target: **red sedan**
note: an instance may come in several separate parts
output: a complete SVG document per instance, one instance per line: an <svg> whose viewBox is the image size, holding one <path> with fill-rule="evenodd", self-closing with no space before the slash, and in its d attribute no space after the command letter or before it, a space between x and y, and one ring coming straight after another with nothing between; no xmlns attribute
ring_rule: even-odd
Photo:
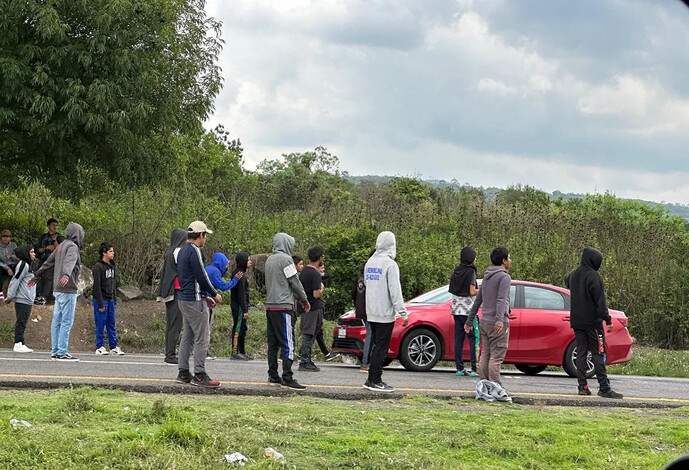
<svg viewBox="0 0 689 470"><path fill-rule="evenodd" d="M557 286L513 280L510 293L511 309L509 347L504 363L515 365L518 370L530 375L537 374L550 365L560 366L572 377L576 377L574 335L569 323L570 294L568 290ZM403 327L400 317L396 321L388 352L388 363L397 358L406 369L416 371L429 371L441 360L454 361L454 321L450 313L451 296L446 285L414 298L406 303L409 314L408 327ZM351 311L341 315L333 332L333 351L361 357L366 333L364 325ZM633 340L627 328L627 317L623 312L610 309L610 314L613 320L613 332L606 335L607 349L606 364L626 362L630 359ZM467 339L464 348L463 358L470 358ZM589 360L588 376L593 376L593 363Z"/></svg>

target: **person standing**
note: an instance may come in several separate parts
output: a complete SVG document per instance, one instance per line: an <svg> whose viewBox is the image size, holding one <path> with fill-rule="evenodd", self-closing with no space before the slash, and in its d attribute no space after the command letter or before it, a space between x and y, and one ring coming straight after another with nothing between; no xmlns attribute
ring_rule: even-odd
<svg viewBox="0 0 689 470"><path fill-rule="evenodd" d="M511 277L508 273L511 263L511 258L507 248L497 247L491 253L490 257L492 265L486 269L481 286L467 318L464 328L466 333L473 331L473 323L479 308L482 308L482 317L479 324L480 342L482 346L478 368L479 378L501 384L500 375L501 366L507 352L509 337L509 322Z"/></svg>
<svg viewBox="0 0 689 470"><path fill-rule="evenodd" d="M114 259L114 248L109 242L103 242L99 247L100 260L94 266L92 270L93 276L93 299L96 345L95 355L122 355L126 354L118 347L116 331L115 310L117 286L116 281ZM103 332L106 328L110 352L105 348Z"/></svg>
<svg viewBox="0 0 689 470"><path fill-rule="evenodd" d="M53 272L53 289L55 300L51 330L51 359L75 362L80 360L70 355L68 351L70 334L74 319L78 289L78 284L80 268L80 251L84 238L84 231L81 225L71 221L66 228L66 239L55 248L40 268L36 271L34 279L40 280L49 273Z"/></svg>
<svg viewBox="0 0 689 470"><path fill-rule="evenodd" d="M352 292L352 297L355 307L355 317L364 322L366 332L361 363L360 372L368 374L372 341L372 336L370 324L368 321L366 311L366 296L365 277L364 272L366 263L362 264L356 279ZM375 253L375 249L369 254L369 258Z"/></svg>
<svg viewBox="0 0 689 470"><path fill-rule="evenodd" d="M19 261L15 253L17 246L11 239L12 234L10 230L6 229L2 231L0 239L0 299L1 301L4 291L4 287L5 279L11 280L14 274L15 267Z"/></svg>
<svg viewBox="0 0 689 470"><path fill-rule="evenodd" d="M297 268L291 254L295 244L294 238L287 234L280 232L273 237L273 253L267 258L265 268L266 290L266 305L269 378L268 383L272 385L277 385L295 390L302 390L307 388L300 384L293 378L292 365L295 358L294 324L296 317L294 310L295 298L299 301L304 312L309 312L311 307L307 299L306 294L297 274ZM278 352L282 359L282 378L278 373Z"/></svg>
<svg viewBox="0 0 689 470"><path fill-rule="evenodd" d="M248 328L247 323L249 316L250 294L250 290L246 273L248 269L252 266L252 261L248 252L239 252L235 258L236 266L232 274L234 276L240 272L244 275L235 286L231 289L231 308L233 320L232 333L233 347L231 359L238 360L253 360L253 357L247 354L245 348L245 339Z"/></svg>
<svg viewBox="0 0 689 470"><path fill-rule="evenodd" d="M177 269L177 258L180 250L187 242L187 231L181 228L175 228L172 232L170 245L165 254L158 292L158 296L156 300L165 304L166 311L165 354L164 362L169 364L178 365L178 357L176 353L176 349L182 328L182 315L179 309L178 303L180 286Z"/></svg>
<svg viewBox="0 0 689 470"><path fill-rule="evenodd" d="M39 239L37 251L38 263L37 269L39 269L52 253L64 239L57 231L58 227L58 220L50 217L47 221L48 232L44 233ZM53 277L54 273L50 270L45 270L37 286L37 295L35 303L39 305L45 305L53 290Z"/></svg>
<svg viewBox="0 0 689 470"><path fill-rule="evenodd" d="M613 390L608 379L605 364L605 331L603 327L603 322L607 323L607 332L611 333L613 329L612 319L608 310L602 277L598 272L603 260L602 252L588 246L583 251L579 267L568 274L565 278L565 285L570 291L570 326L574 330L577 355L576 364L579 395L591 395L586 378L588 353L591 353L595 372L599 385L598 395L607 398L622 399L623 395Z"/></svg>
<svg viewBox="0 0 689 470"><path fill-rule="evenodd" d="M30 353L34 351L25 345L24 333L31 311L35 298L36 288L35 284L29 282L34 276L31 266L35 256L33 245L20 245L15 251L16 256L19 261L8 287L8 295L4 302L9 303L15 300L15 311L16 315L14 352L25 353Z"/></svg>
<svg viewBox="0 0 689 470"><path fill-rule="evenodd" d="M324 303L321 298L324 288L320 268L323 264L324 250L322 246L314 246L308 250L307 254L309 262L299 275L300 282L304 289L306 296L311 308L307 313L302 308L298 308L298 313L300 317L300 328L301 342L299 371L314 372L320 371L320 368L315 365L312 360L312 348L318 331L322 329Z"/></svg>
<svg viewBox="0 0 689 470"><path fill-rule="evenodd" d="M329 350L324 338L323 323L324 325L325 305L326 305L321 296L321 300L323 303L323 308L321 312L320 324L316 332L315 339L321 352L323 355L326 362L330 362L341 356L340 353ZM327 281L330 277L330 274L325 269L324 259L321 259L321 262L318 268L318 270L321 276L321 281L324 286Z"/></svg>
<svg viewBox="0 0 689 470"><path fill-rule="evenodd" d="M475 333L473 329L468 332L464 330L465 325L475 297L479 291L476 276L477 271L476 264L476 252L471 246L462 248L460 255L460 264L456 266L450 280L449 291L452 295L451 311L454 321L454 345L455 351L456 375L477 376L476 343ZM467 372L464 367L463 350L465 337L468 337L470 350L471 371Z"/></svg>
<svg viewBox="0 0 689 470"><path fill-rule="evenodd" d="M364 384L364 388L374 391L383 392L393 392L394 388L382 381L382 372L383 364L387 356L389 345L397 314L401 316L403 326L408 325L408 314L405 307L401 288L399 267L395 261L396 255L396 238L392 232L385 231L378 234L375 253L370 257L365 266L366 308L367 317L371 328L373 347L368 374L368 379Z"/></svg>
<svg viewBox="0 0 689 470"><path fill-rule="evenodd" d="M188 226L188 243L178 252L177 265L180 288L178 305L183 319L183 330L178 361L179 372L176 380L180 383L189 383L193 385L213 388L220 386L219 382L210 378L205 369L205 360L208 349L209 335L209 313L208 308L222 302L222 296L215 289L211 282L205 269L205 259L200 249L205 245L207 235L214 233L201 221L194 221ZM194 359L194 374L190 374L189 363L193 349Z"/></svg>
<svg viewBox="0 0 689 470"><path fill-rule="evenodd" d="M209 278L214 288L220 292L230 291L239 281L242 277L244 273L235 273L229 282L224 281L223 277L224 277L229 267L229 260L225 254L218 252L213 255L212 263L205 268ZM213 323L214 312L214 308L209 308L209 330L208 328L209 339ZM216 359L207 351L206 358L207 360Z"/></svg>

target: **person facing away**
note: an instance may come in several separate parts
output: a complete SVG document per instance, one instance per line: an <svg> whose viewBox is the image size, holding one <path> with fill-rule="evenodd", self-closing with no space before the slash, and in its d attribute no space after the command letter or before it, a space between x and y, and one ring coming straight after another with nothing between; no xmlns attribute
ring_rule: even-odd
<svg viewBox="0 0 689 470"><path fill-rule="evenodd" d="M164 362L170 364L178 364L178 357L176 353L176 349L182 328L182 315L179 309L178 303L180 286L177 269L177 260L178 254L181 249L187 242L187 230L180 228L176 228L172 231L170 244L165 254L160 280L157 299L156 300L165 304L166 311L165 354Z"/></svg>
<svg viewBox="0 0 689 470"><path fill-rule="evenodd" d="M14 273L8 287L8 291L5 303L15 302L15 312L16 316L15 329L15 341L13 351L21 353L30 353L34 351L26 346L24 336L25 329L31 312L36 293L36 288L35 284L29 282L34 276L32 266L35 256L34 246L28 244L19 246L14 253L19 261L16 266Z"/></svg>
<svg viewBox="0 0 689 470"><path fill-rule="evenodd" d="M232 279L228 282L223 279L229 267L229 261L226 255L220 252L216 252L213 256L211 264L205 268L212 285L213 285L218 292L225 292L231 290L239 281L242 277L244 273L234 273ZM209 327L208 331L209 337L213 325L214 309L209 307ZM207 359L214 359L215 357L207 353Z"/></svg>
<svg viewBox="0 0 689 470"><path fill-rule="evenodd" d="M39 280L47 274L52 273L52 288L55 299L51 329L51 359L62 361L78 361L78 359L70 355L68 351L70 334L74 319L78 290L78 284L80 268L80 251L85 235L83 228L78 223L70 222L67 227L65 240L59 244L36 272L34 279Z"/></svg>
<svg viewBox="0 0 689 470"><path fill-rule="evenodd" d="M468 334L473 328L473 323L479 308L482 308L482 316L479 325L480 341L482 345L478 368L479 378L501 384L500 370L508 348L509 333L510 290L511 278L508 273L511 263L511 258L508 250L503 247L497 247L491 253L490 257L492 265L486 269L481 286L467 318L464 329Z"/></svg>
<svg viewBox="0 0 689 470"><path fill-rule="evenodd" d="M464 328L475 297L479 291L476 276L477 271L476 264L476 252L470 245L461 249L460 258L460 264L456 266L450 280L449 291L452 295L451 314L454 320L454 345L455 351L456 375L477 376L476 341L474 328L467 333ZM465 337L469 340L471 366L471 371L467 372L464 368L463 350Z"/></svg>
<svg viewBox="0 0 689 470"><path fill-rule="evenodd" d="M590 247L583 249L580 266L568 274L565 278L565 285L570 291L570 326L574 330L577 355L576 365L577 371L578 391L579 395L591 395L586 378L588 353L591 353L595 374L599 383L598 395L603 397L621 399L623 395L613 390L608 379L604 360L605 350L605 331L602 326L604 321L607 325L607 332L611 333L613 329L612 319L608 310L602 277L598 272L603 260L602 252Z"/></svg>
<svg viewBox="0 0 689 470"><path fill-rule="evenodd" d="M373 346L368 373L368 379L364 384L364 388L374 391L383 392L393 392L394 388L382 381L382 370L388 349L397 314L403 318L402 326L408 325L408 314L405 307L401 288L399 267L395 261L396 255L396 238L392 232L385 231L378 234L375 252L365 265L366 311L371 328Z"/></svg>
<svg viewBox="0 0 689 470"><path fill-rule="evenodd" d="M96 346L95 355L102 355L124 355L125 353L119 348L117 339L116 328L115 310L117 286L115 273L114 254L114 247L108 242L102 242L99 247L99 260L92 269L93 277L93 301L94 313ZM103 332L104 328L106 330L110 352L105 348Z"/></svg>
<svg viewBox="0 0 689 470"><path fill-rule="evenodd" d="M296 298L306 313L311 307L307 299L306 294L297 274L297 268L292 257L292 253L295 243L294 238L287 234L280 232L273 237L273 253L267 258L265 268L266 290L266 306L269 377L268 384L299 390L307 388L300 384L293 378L292 365L295 358L295 349L294 326L296 316L294 311ZM277 373L279 352L282 359L282 377Z"/></svg>
<svg viewBox="0 0 689 470"><path fill-rule="evenodd" d="M241 252L236 255L235 260L236 267L232 273L233 276L240 272L244 274L237 284L231 290L231 308L233 320L233 349L231 359L238 360L253 360L253 357L246 353L245 344L245 340L248 328L247 323L249 317L250 295L250 290L246 273L248 268L252 266L252 261L248 252Z"/></svg>

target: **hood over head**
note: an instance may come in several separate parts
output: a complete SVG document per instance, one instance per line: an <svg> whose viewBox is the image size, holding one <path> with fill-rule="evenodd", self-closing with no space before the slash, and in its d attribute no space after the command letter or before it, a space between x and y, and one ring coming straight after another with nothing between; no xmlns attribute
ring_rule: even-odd
<svg viewBox="0 0 689 470"><path fill-rule="evenodd" d="M295 241L293 237L284 232L280 232L275 235L273 239L273 253L284 253L291 256L295 245Z"/></svg>
<svg viewBox="0 0 689 470"><path fill-rule="evenodd" d="M388 231L384 231L379 234L377 238L375 255L382 256L388 256L392 259L396 259L396 239L394 233Z"/></svg>
<svg viewBox="0 0 689 470"><path fill-rule="evenodd" d="M227 267L229 261L226 255L220 252L213 253L212 262L212 266L216 267L222 276L226 275Z"/></svg>
<svg viewBox="0 0 689 470"><path fill-rule="evenodd" d="M180 228L176 228L172 230L170 246L170 250L174 251L175 249L182 246L186 242L188 233L187 230Z"/></svg>
<svg viewBox="0 0 689 470"><path fill-rule="evenodd" d="M503 266L494 266L494 265L488 267L485 272L483 278L484 281L489 279L497 274L501 273L505 273L507 272Z"/></svg>
<svg viewBox="0 0 689 470"><path fill-rule="evenodd" d="M26 245L21 245L17 247L14 251L15 255L17 258L30 264L31 263L31 259L30 258L29 253L33 248L33 246L29 244L24 244Z"/></svg>
<svg viewBox="0 0 689 470"><path fill-rule="evenodd" d="M240 271L245 272L248 268L247 264L250 256L248 252L241 252L236 255L235 260L237 268Z"/></svg>
<svg viewBox="0 0 689 470"><path fill-rule="evenodd" d="M67 239L73 241L81 249L83 242L85 233L84 230L80 224L73 222L71 222L67 225L65 234Z"/></svg>
<svg viewBox="0 0 689 470"><path fill-rule="evenodd" d="M471 246L467 246L462 249L460 255L460 263L466 265L472 265L476 259L477 255L476 251Z"/></svg>
<svg viewBox="0 0 689 470"><path fill-rule="evenodd" d="M599 251L591 247L586 247L583 251L581 259L581 266L590 268L598 271L602 263L603 258L603 254Z"/></svg>

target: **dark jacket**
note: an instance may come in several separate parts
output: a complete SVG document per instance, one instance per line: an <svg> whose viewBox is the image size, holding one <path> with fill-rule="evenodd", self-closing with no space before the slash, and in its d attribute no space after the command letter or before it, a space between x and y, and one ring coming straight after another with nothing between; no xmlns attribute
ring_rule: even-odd
<svg viewBox="0 0 689 470"><path fill-rule="evenodd" d="M175 249L180 248L186 243L187 237L187 231L180 228L175 228L172 232L170 245L165 255L158 292L158 301L165 301L174 295L175 291L175 279L177 276L177 264L175 260L174 253Z"/></svg>
<svg viewBox="0 0 689 470"><path fill-rule="evenodd" d="M92 272L93 274L93 296L99 309L105 307L104 300L115 300L116 291L115 267L113 262L107 263L101 260L94 265Z"/></svg>
<svg viewBox="0 0 689 470"><path fill-rule="evenodd" d="M232 276L236 275L239 270L245 274L231 290L231 304L236 305L241 309L242 313L248 312L250 301L250 290L248 280L246 273L248 267L249 253L245 252L237 253L235 260L236 262L236 268L232 271Z"/></svg>
<svg viewBox="0 0 689 470"><path fill-rule="evenodd" d="M613 323L608 311L602 278L598 271L602 263L603 254L594 248L586 247L582 254L580 266L565 277L565 285L570 291L571 300L570 315L570 326L574 329L594 329L601 328L603 320L609 325Z"/></svg>
<svg viewBox="0 0 689 470"><path fill-rule="evenodd" d="M214 286L213 286L205 269L205 259L199 247L192 243L187 243L180 251L177 258L177 268L180 287L179 296L179 301L201 301L207 296L215 297L218 294Z"/></svg>
<svg viewBox="0 0 689 470"><path fill-rule="evenodd" d="M364 273L362 269L356 279L352 292L352 298L354 302L355 306L355 314L356 318L367 321L366 307L366 291L365 278Z"/></svg>

